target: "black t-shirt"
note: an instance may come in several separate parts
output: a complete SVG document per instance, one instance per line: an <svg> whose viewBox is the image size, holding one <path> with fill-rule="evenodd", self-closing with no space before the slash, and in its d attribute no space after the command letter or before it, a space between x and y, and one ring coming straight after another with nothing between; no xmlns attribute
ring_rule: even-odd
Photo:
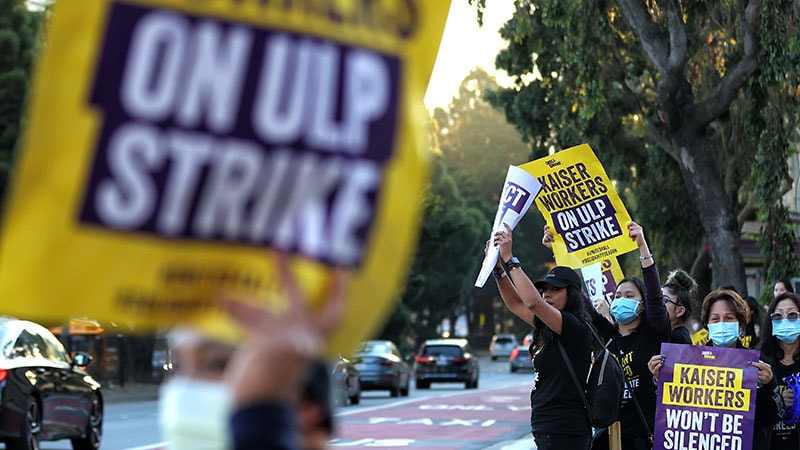
<svg viewBox="0 0 800 450"><path fill-rule="evenodd" d="M533 387L531 393L531 429L533 433L552 433L589 436L591 429L585 407L560 351L556 340L560 340L563 345L581 385L585 382L591 360L591 348L593 340L588 324L580 320L570 313L562 311L562 336L555 335L553 340L534 355L533 366L535 371Z"/></svg>
<svg viewBox="0 0 800 450"><path fill-rule="evenodd" d="M660 354L662 342L666 341L670 331L658 335L646 322L642 322L638 330L630 335L625 336L617 335L609 348L615 353L623 368L626 378L626 386L620 411L621 433L624 438L648 436L653 430L656 402L656 388L647 364L653 355ZM631 389L647 422L649 430L644 429L643 422L634 402Z"/></svg>
<svg viewBox="0 0 800 450"><path fill-rule="evenodd" d="M688 330L685 326L681 326L671 330L670 338L669 339L669 343L682 344L692 345L692 340Z"/></svg>
<svg viewBox="0 0 800 450"><path fill-rule="evenodd" d="M796 425L790 425L782 421L773 426L770 449L773 450L797 450L800 446L800 439L798 436L798 431ZM800 374L800 362L796 361L788 367L780 362L773 364L774 375L775 379L779 384L779 393L789 388L783 380L788 376L795 374ZM795 401L800 401L800 399L795 398Z"/></svg>

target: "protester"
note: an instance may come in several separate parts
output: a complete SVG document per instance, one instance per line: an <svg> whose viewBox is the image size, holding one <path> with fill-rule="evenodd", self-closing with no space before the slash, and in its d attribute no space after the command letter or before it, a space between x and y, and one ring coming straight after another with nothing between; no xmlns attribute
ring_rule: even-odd
<svg viewBox="0 0 800 450"><path fill-rule="evenodd" d="M701 307L701 322L708 331L711 345L720 347L745 349L738 339L743 332L746 324L745 309L745 302L737 292L732 290L714 290L706 296ZM749 363L758 369L758 386L756 392L755 418L752 449L768 449L773 425L779 421L784 411L783 402L777 392L777 384L773 372L772 360L762 353L761 359ZM664 362L663 355L657 354L647 363L655 381L657 379Z"/></svg>
<svg viewBox="0 0 800 450"><path fill-rule="evenodd" d="M509 310L535 329L530 347L535 373L531 395L531 431L538 450L575 449L588 449L591 441L591 428L586 410L559 347L559 342L565 349L579 381L586 379L590 362L593 339L581 292L582 282L578 274L568 267L556 266L542 279L533 284L517 259L513 257L511 228L506 225L506 231L500 231L493 234L492 245L498 246L500 259L495 267L493 274L504 302Z"/></svg>
<svg viewBox="0 0 800 450"><path fill-rule="evenodd" d="M161 428L169 450L220 450L232 448L231 434L228 423L231 412L231 391L224 381L224 371L236 349L235 345L210 337L191 327L184 326L171 331L168 336L173 360L174 375L162 385L159 406ZM333 435L333 415L331 403L331 382L330 367L323 360L312 361L304 378L300 400L297 407L299 428L304 450L324 450Z"/></svg>
<svg viewBox="0 0 800 450"><path fill-rule="evenodd" d="M746 311L746 325L742 339L742 344L749 348L757 349L760 348L760 340L759 338L760 326L764 309L753 296L744 296L743 299L745 301Z"/></svg>
<svg viewBox="0 0 800 450"><path fill-rule="evenodd" d="M278 256L279 285L286 291L288 307L283 314L252 305L246 301L228 297L223 302L226 310L248 335L245 342L237 348L225 371L225 378L232 390L234 411L230 421L235 450L275 449L279 450L300 449L303 443L296 423L303 379L312 363L322 356L326 340L341 320L348 274L339 270L333 275L322 306L312 309L290 270L285 255Z"/></svg>
<svg viewBox="0 0 800 450"><path fill-rule="evenodd" d="M289 269L286 255L278 255L277 260L279 282L287 294L287 311L279 313L255 306L244 299L225 297L222 306L247 334L247 340L236 346L208 338L189 328L171 333L176 375L165 383L161 401L162 425L169 449L221 449L250 450L263 449L286 450L316 450L326 448L333 431L332 412L330 406L330 373L327 365L321 362L324 342L341 318L347 275L339 270L333 275L324 304L318 308L310 308Z"/></svg>
<svg viewBox="0 0 800 450"><path fill-rule="evenodd" d="M769 359L773 361L774 377L779 386L786 408L791 408L793 401L793 391L787 387L786 377L793 375L800 376L800 296L794 293L786 292L776 297L770 304L767 310L768 314L761 328L762 332L761 351L762 359ZM796 425L780 421L772 428L770 450L797 450L800 446L800 438Z"/></svg>
<svg viewBox="0 0 800 450"><path fill-rule="evenodd" d="M232 448L232 443L228 423L231 407L230 391L223 378L225 368L235 347L231 344L208 338L192 327L181 327L169 332L168 339L171 351L174 371L171 377L161 386L159 400L159 419L162 433L167 442L167 448L171 450L195 449L222 450Z"/></svg>
<svg viewBox="0 0 800 450"><path fill-rule="evenodd" d="M697 283L690 275L681 269L676 269L669 274L666 282L661 288L666 309L670 320L671 328L670 343L687 344L692 344L690 332L686 325L691 318L694 308L694 296L697 289Z"/></svg>
<svg viewBox="0 0 800 450"><path fill-rule="evenodd" d="M592 314L594 324L602 338L613 340L608 348L612 350L622 365L626 376L626 388L620 412L622 450L643 450L652 448L651 435L654 423L656 398L655 387L651 381L647 364L652 355L660 352L661 343L668 341L671 333L670 321L664 303L658 271L641 226L632 221L627 224L629 237L636 242L639 249L644 281L635 277L625 277L619 283L609 310L617 325L611 324L599 314ZM604 429L595 434L592 445L592 449L608 449L608 430ZM553 236L546 226L542 243L549 248L552 244Z"/></svg>
<svg viewBox="0 0 800 450"><path fill-rule="evenodd" d="M773 298L777 298L779 295L787 292L794 293L794 289L789 279L780 279L775 282L773 289Z"/></svg>

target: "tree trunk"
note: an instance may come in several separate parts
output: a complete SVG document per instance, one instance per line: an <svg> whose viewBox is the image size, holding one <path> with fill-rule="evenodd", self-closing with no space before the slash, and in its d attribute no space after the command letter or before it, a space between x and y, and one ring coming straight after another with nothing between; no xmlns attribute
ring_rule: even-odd
<svg viewBox="0 0 800 450"><path fill-rule="evenodd" d="M699 216L709 245L712 261L712 281L711 290L723 285L733 285L740 292L746 292L744 264L740 248L740 232L734 209L724 189L724 184L714 158L710 142L703 136L696 135L688 137L677 134L672 136L684 180Z"/></svg>

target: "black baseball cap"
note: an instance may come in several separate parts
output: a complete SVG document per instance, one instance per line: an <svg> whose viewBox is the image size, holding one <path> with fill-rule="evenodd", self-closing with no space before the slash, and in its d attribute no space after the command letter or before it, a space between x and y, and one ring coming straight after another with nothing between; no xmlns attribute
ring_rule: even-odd
<svg viewBox="0 0 800 450"><path fill-rule="evenodd" d="M537 289L541 289L545 285L553 286L557 288L572 287L578 291L582 291L582 281L578 274L571 268L564 266L555 266L545 277L545 278L534 283Z"/></svg>

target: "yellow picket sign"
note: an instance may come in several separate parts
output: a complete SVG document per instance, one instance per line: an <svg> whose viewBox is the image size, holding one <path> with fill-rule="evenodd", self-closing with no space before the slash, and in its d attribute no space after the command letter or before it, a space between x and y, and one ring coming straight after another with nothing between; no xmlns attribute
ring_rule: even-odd
<svg viewBox="0 0 800 450"><path fill-rule="evenodd" d="M638 246L628 237L627 224L631 219L600 162L588 144L583 144L519 166L536 177L543 186L534 202L554 234L553 250L558 263L575 268L579 268L635 250Z"/></svg>
<svg viewBox="0 0 800 450"><path fill-rule="evenodd" d="M390 310L402 286L418 234L421 192L428 176L423 99L449 8L449 1L378 0L365 7L359 1L301 2L150 0L59 0L54 6L47 41L37 69L25 133L6 211L0 253L0 312L50 324L81 316L146 332L180 322L217 323L222 331L234 333L219 317L218 300L221 290L250 297L270 308L284 305L275 283L270 251L279 250L295 254L292 264L309 296L319 302L334 265L354 270L343 324L331 343L331 352L346 351L375 331Z"/></svg>

